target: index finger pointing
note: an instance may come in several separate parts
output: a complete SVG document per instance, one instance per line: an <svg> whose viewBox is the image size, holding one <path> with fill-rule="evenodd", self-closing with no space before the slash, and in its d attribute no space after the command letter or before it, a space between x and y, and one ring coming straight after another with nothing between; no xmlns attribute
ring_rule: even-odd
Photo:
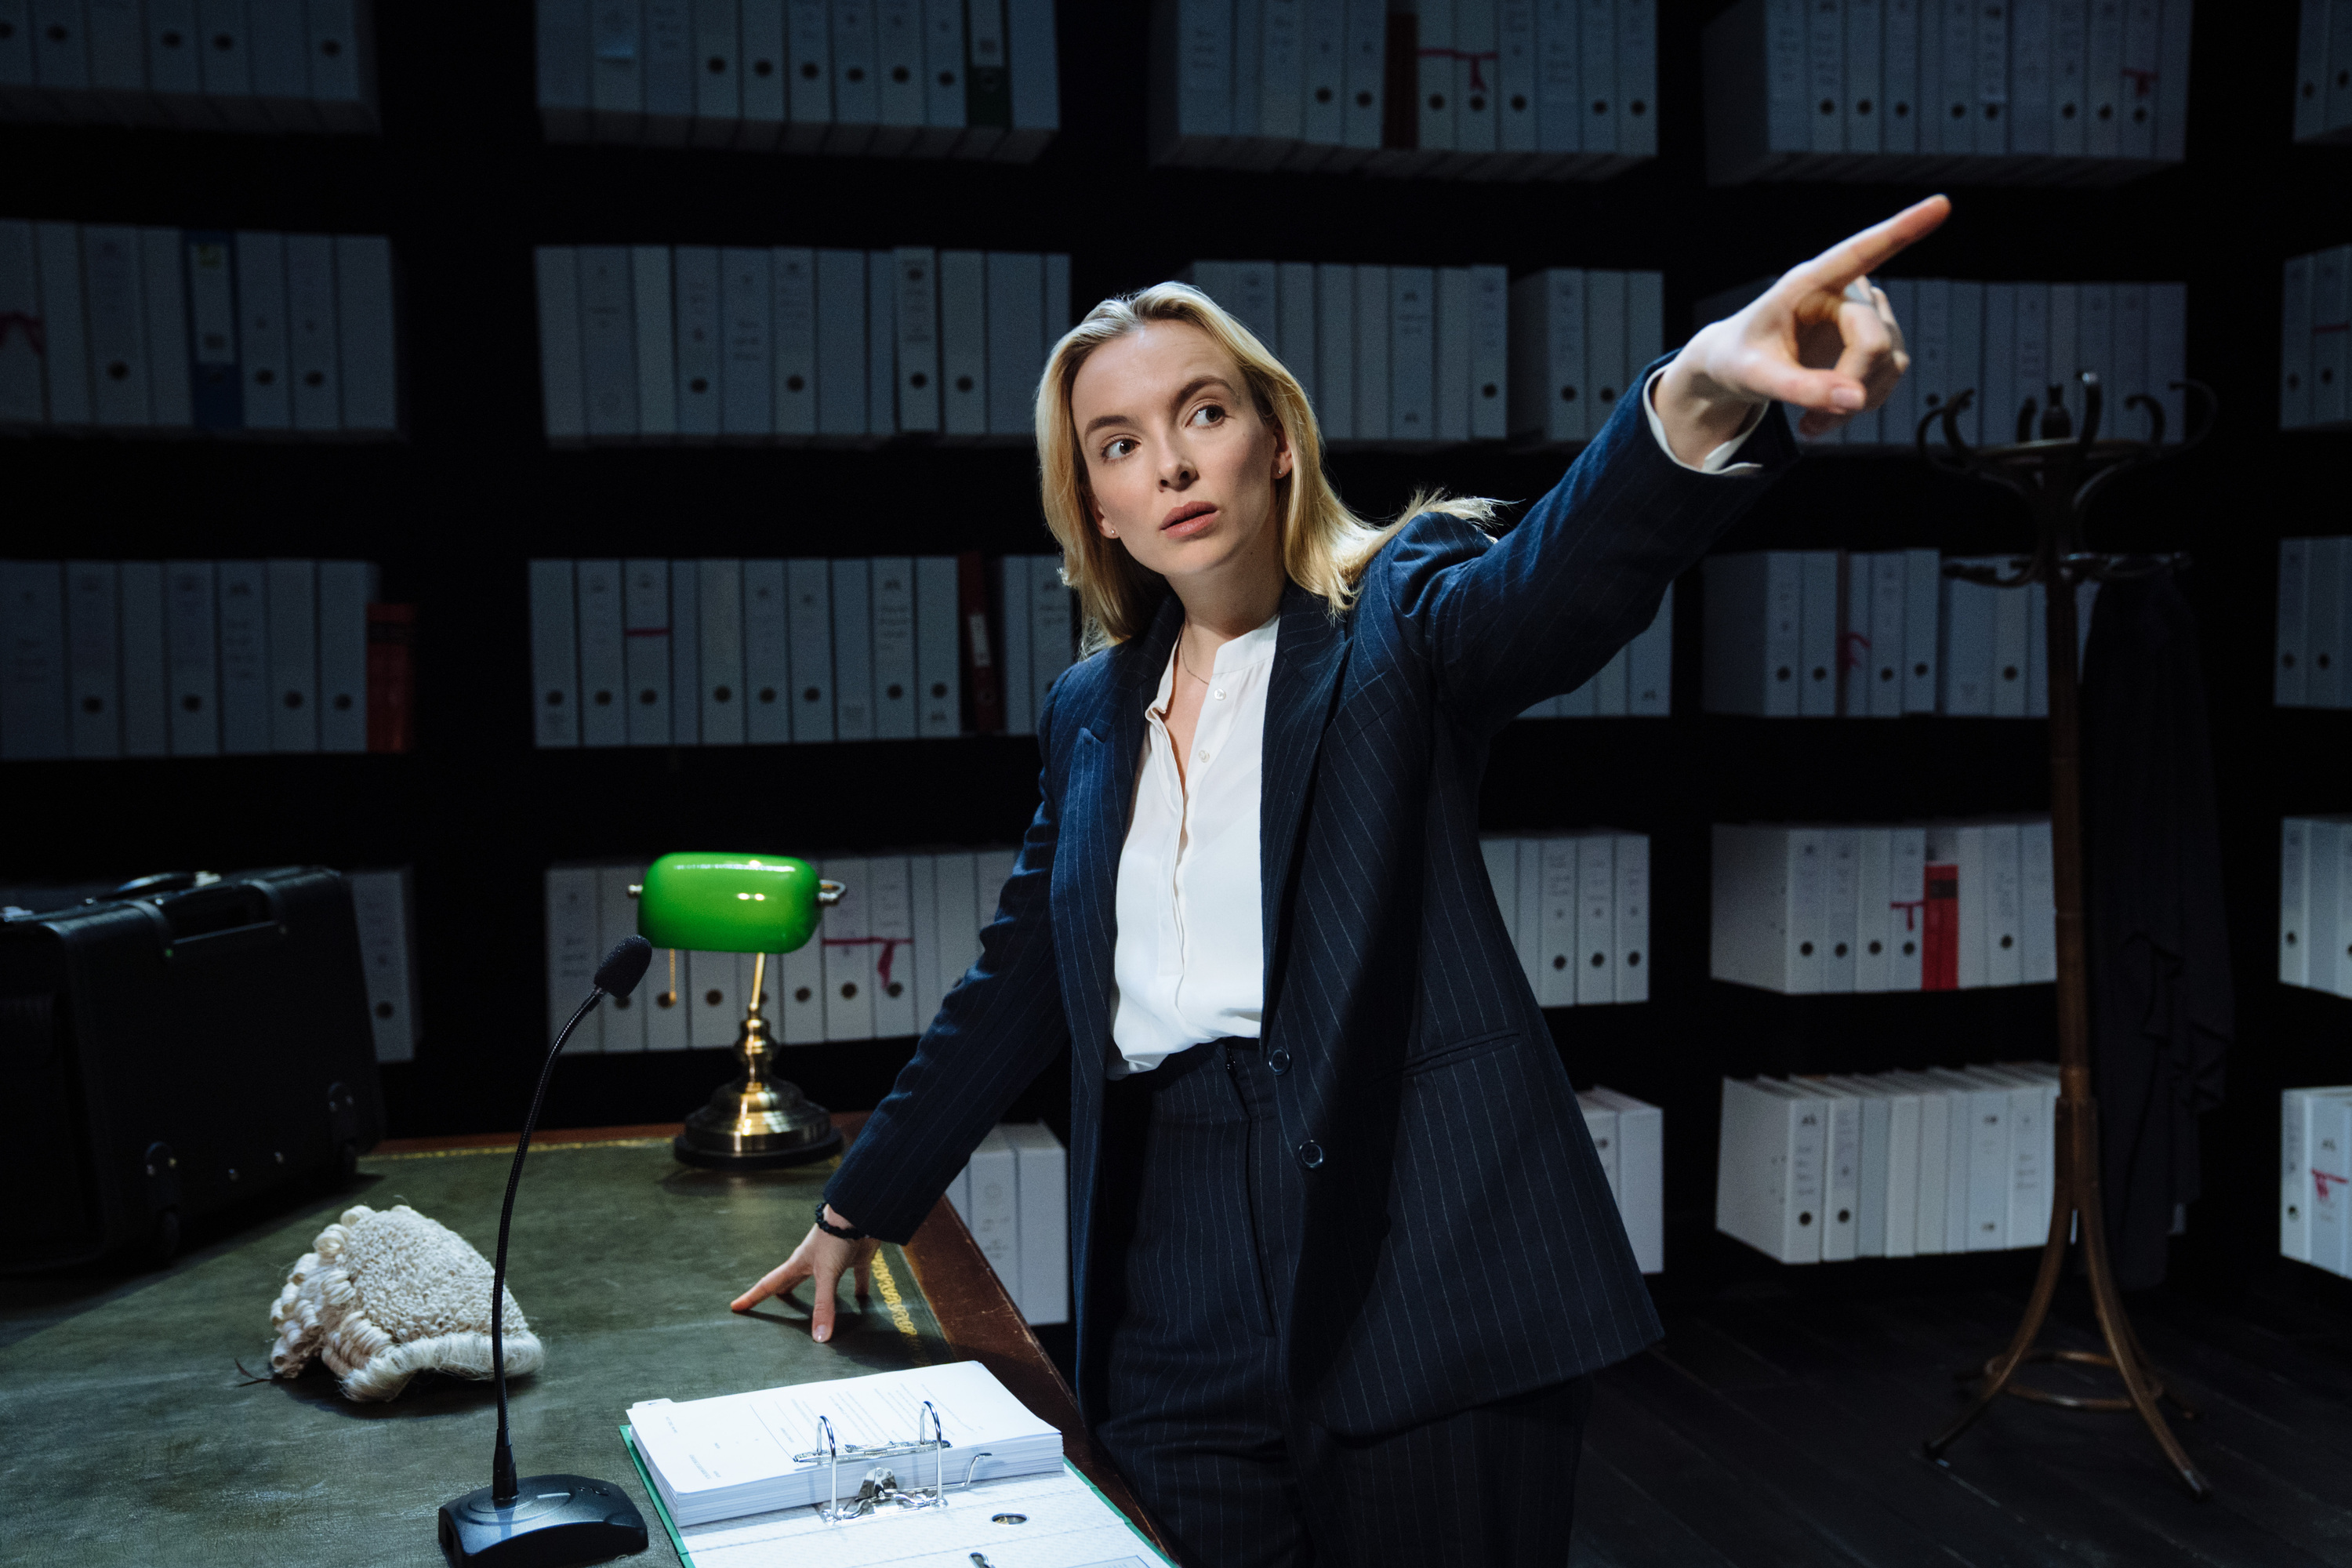
<svg viewBox="0 0 2352 1568"><path fill-rule="evenodd" d="M805 1267L797 1268L789 1260L764 1277L750 1289L730 1302L730 1310L742 1311L772 1296L782 1295L807 1274Z"/></svg>
<svg viewBox="0 0 2352 1568"><path fill-rule="evenodd" d="M1937 195L1916 204L1891 217L1855 235L1792 270L1789 277L1807 288L1834 293L1874 270L1902 250L1934 231L1951 213L1950 200Z"/></svg>

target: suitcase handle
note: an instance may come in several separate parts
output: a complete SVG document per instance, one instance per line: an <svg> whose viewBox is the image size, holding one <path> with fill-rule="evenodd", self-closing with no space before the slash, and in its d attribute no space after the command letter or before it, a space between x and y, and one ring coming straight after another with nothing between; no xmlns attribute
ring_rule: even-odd
<svg viewBox="0 0 2352 1568"><path fill-rule="evenodd" d="M246 882L215 884L145 901L159 914L167 931L166 958L191 959L234 952L282 938L284 931L277 917L276 900L266 885Z"/></svg>

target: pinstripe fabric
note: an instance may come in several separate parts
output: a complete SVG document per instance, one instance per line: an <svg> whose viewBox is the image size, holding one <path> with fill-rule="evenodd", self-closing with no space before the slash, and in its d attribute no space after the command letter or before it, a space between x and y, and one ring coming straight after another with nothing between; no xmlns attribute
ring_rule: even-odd
<svg viewBox="0 0 2352 1568"><path fill-rule="evenodd" d="M1487 888L1476 838L1477 790L1493 732L1535 700L1578 686L1648 622L1668 583L1755 500L1762 483L1682 469L1658 447L1629 397L1559 482L1499 542L1443 513L1416 518L1373 561L1351 614L1337 621L1296 584L1286 592L1265 724L1260 830L1266 961L1263 1035L1281 1139L1302 1169L1303 1220L1284 1373L1304 1418L1342 1441L1393 1433L1559 1384L1633 1354L1660 1333L1563 1068ZM1142 742L1142 710L1176 637L1181 607L1171 597L1146 635L1075 665L1055 682L1039 718L1042 801L977 963L950 995L827 1190L836 1209L886 1239L907 1237L1017 1092L1073 1039L1071 1202L1082 1406L1096 1423L1108 1414L1096 1210L1101 1195L1117 871ZM1775 408L1743 449L1773 474L1794 459L1794 440ZM1479 1273L1463 1274L1465 1229L1487 1237Z"/></svg>
<svg viewBox="0 0 2352 1568"><path fill-rule="evenodd" d="M1112 1085L1107 1096L1102 1227L1107 1261L1099 1310L1115 1321L1107 1355L1108 1414L1095 1431L1182 1562L1192 1568L1292 1568L1310 1563L1496 1567L1563 1563L1572 1520L1573 1479L1591 1384L1582 1378L1370 1441L1342 1442L1304 1418L1281 1371L1307 1182L1279 1129L1277 1083L1256 1040L1237 1038L1192 1047L1157 1070Z"/></svg>

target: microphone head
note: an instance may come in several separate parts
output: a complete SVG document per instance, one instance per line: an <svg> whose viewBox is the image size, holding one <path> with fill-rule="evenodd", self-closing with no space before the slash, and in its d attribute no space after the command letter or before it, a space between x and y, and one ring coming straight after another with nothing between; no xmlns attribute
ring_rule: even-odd
<svg viewBox="0 0 2352 1568"><path fill-rule="evenodd" d="M597 988L616 998L625 998L630 995L647 972L653 954L652 945L642 936L634 934L625 938L610 951L595 973L594 984Z"/></svg>

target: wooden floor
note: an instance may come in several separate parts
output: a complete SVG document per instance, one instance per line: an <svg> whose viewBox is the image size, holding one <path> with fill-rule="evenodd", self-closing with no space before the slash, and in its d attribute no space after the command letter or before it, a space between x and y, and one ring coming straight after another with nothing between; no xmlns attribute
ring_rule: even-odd
<svg viewBox="0 0 2352 1568"><path fill-rule="evenodd" d="M2338 1301L2277 1292L2221 1313L2161 1292L2134 1300L2134 1319L2151 1354L2200 1417L2175 1427L2216 1493L2200 1505L2172 1478L2134 1415L2073 1413L2006 1399L1937 1463L1922 1456L1919 1442L1958 1412L1950 1373L2000 1342L2018 1317L2021 1293L1990 1290L1947 1297L1844 1301L1758 1296L1667 1312L1668 1338L1653 1352L1601 1374L1580 1474L1578 1529L1570 1561L1580 1568L1771 1568L1841 1564L2043 1568L2352 1564L2352 1331ZM2062 1345L2095 1349L2079 1298L2062 1298ZM2033 1369L2048 1386L2068 1381L2062 1371Z"/></svg>

